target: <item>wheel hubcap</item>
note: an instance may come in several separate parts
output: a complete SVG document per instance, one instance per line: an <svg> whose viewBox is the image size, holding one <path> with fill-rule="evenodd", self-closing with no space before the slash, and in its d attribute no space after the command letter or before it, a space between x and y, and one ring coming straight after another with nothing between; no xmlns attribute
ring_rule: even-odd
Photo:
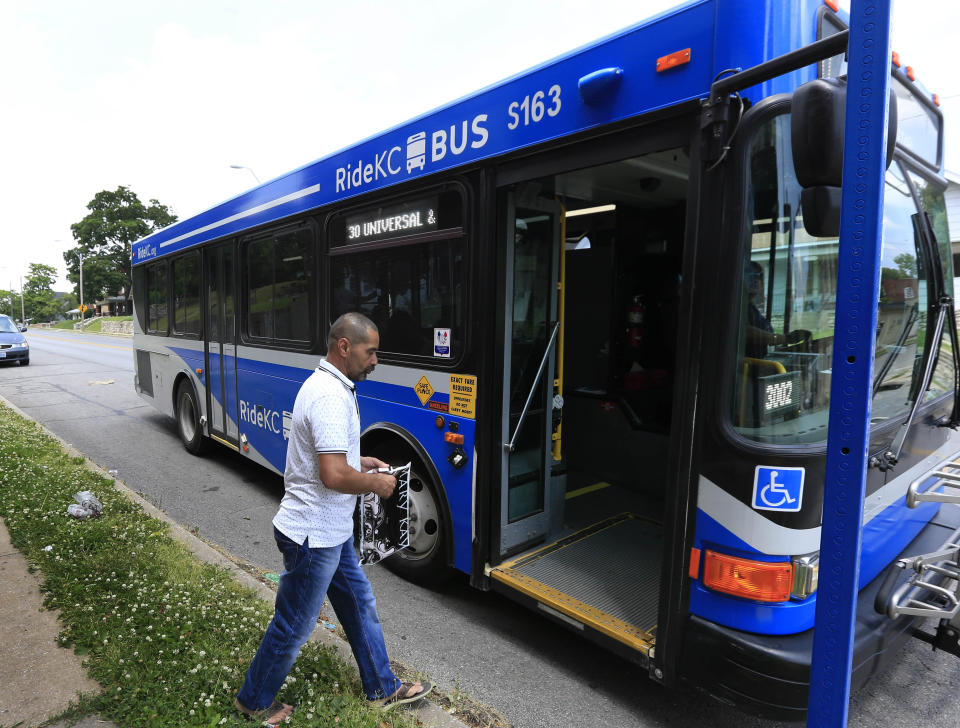
<svg viewBox="0 0 960 728"><path fill-rule="evenodd" d="M410 560L418 560L428 557L435 549L439 540L439 522L437 505L427 485L417 471L411 471L408 493L410 524L410 542L408 548L400 552L403 558Z"/></svg>
<svg viewBox="0 0 960 728"><path fill-rule="evenodd" d="M179 410L179 421L181 432L185 440L189 442L193 440L196 434L195 413L192 400L189 394L185 393L181 396Z"/></svg>

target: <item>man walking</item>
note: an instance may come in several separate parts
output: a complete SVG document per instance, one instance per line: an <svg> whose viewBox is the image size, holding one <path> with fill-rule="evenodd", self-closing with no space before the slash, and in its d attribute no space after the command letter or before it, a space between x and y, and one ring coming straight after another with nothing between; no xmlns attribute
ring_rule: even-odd
<svg viewBox="0 0 960 728"><path fill-rule="evenodd" d="M336 320L330 330L327 355L301 388L295 400L284 475L285 493L273 522L275 539L284 561L274 613L234 704L241 713L273 725L291 715L292 707L274 700L301 649L315 626L326 594L346 633L356 659L363 688L369 701L387 709L420 699L433 689L429 682L402 683L391 670L372 589L359 564L353 544L353 515L359 494L372 492L385 499L393 493L397 482L391 474L368 471L388 466L376 458L359 456L360 422L354 383L364 380L375 368L380 337L376 325L360 313L346 313Z"/></svg>

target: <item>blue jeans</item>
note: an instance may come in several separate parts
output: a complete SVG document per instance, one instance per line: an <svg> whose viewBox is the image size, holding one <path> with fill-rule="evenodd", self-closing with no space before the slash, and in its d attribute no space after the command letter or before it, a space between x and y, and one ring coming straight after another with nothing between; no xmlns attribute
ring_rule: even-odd
<svg viewBox="0 0 960 728"><path fill-rule="evenodd" d="M275 540L283 556L284 570L280 576L274 614L247 673L246 679L238 695L240 703L249 710L259 710L270 706L292 667L301 649L316 626L325 595L328 597L351 645L359 670L362 685L368 699L378 699L393 694L401 684L390 667L372 588L360 566L352 540L331 548L309 548L309 538L300 546L274 527Z"/></svg>

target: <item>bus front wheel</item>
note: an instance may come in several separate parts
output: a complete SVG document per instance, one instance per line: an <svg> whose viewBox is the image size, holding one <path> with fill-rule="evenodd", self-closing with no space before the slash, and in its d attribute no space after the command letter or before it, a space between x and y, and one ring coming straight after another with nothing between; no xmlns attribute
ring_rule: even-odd
<svg viewBox="0 0 960 728"><path fill-rule="evenodd" d="M178 387L175 402L175 417L180 438L186 450L192 454L199 455L206 450L207 442L203 435L200 420L200 410L193 389L187 381L183 380Z"/></svg>
<svg viewBox="0 0 960 728"><path fill-rule="evenodd" d="M449 579L454 573L446 561L447 546L450 530L441 501L437 496L435 486L422 465L415 457L411 461L410 452L402 452L395 449L378 449L374 456L393 465L412 461L408 491L410 536L408 547L394 554L383 562L388 569L411 582L427 586L439 584Z"/></svg>

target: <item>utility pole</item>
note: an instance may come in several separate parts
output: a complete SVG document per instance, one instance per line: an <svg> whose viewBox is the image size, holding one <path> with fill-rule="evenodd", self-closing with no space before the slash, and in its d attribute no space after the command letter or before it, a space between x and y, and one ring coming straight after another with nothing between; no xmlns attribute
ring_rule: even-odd
<svg viewBox="0 0 960 728"><path fill-rule="evenodd" d="M78 253L79 263L79 286L80 300L81 324L80 331L83 332L83 327L85 315L85 309L83 295L83 260L82 253Z"/></svg>
<svg viewBox="0 0 960 728"><path fill-rule="evenodd" d="M21 292L20 290L21 298L21 325L26 326L25 311L24 299L23 282L23 278L21 274L20 279L20 284Z"/></svg>

